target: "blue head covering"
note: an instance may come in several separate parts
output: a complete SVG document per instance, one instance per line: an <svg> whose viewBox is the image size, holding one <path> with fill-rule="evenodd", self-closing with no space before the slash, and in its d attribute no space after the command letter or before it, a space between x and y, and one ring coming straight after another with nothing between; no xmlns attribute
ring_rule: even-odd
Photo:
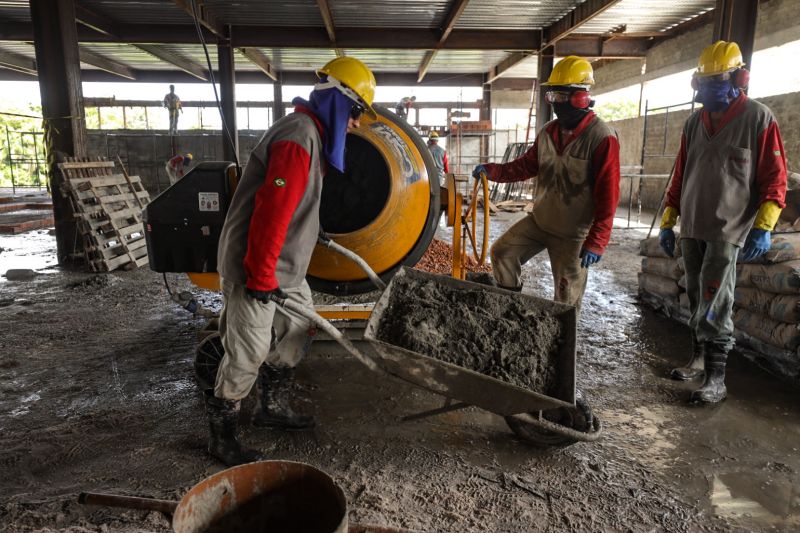
<svg viewBox="0 0 800 533"><path fill-rule="evenodd" d="M293 105L302 105L308 107L322 124L325 132L323 151L328 163L339 171L344 173L345 167L344 162L345 146L347 127L351 111L355 102L334 87L322 89L316 89L311 92L308 100L297 97L292 101Z"/></svg>
<svg viewBox="0 0 800 533"><path fill-rule="evenodd" d="M717 80L704 83L698 89L695 101L703 104L704 108L711 112L717 112L726 110L730 103L738 97L740 92L729 80Z"/></svg>

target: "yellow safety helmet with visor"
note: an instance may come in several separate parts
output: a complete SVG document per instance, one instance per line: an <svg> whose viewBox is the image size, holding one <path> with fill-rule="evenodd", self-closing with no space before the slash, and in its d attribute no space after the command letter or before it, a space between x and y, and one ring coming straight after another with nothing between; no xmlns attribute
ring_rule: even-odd
<svg viewBox="0 0 800 533"><path fill-rule="evenodd" d="M327 82L338 89L344 94L357 103L363 106L372 119L377 118L377 114L372 106L375 92L376 82L373 72L362 62L355 58L346 56L333 59L315 73L320 77L327 76Z"/></svg>
<svg viewBox="0 0 800 533"><path fill-rule="evenodd" d="M700 56L697 69L694 75L697 77L707 77L714 76L729 72L736 69L742 68L744 64L741 51L737 43L733 42L728 42L720 40L705 48L702 52Z"/></svg>

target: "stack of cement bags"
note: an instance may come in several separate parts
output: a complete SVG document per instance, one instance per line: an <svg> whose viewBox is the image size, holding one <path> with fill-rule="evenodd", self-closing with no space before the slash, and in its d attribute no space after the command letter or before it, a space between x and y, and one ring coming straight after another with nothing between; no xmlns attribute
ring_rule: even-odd
<svg viewBox="0 0 800 533"><path fill-rule="evenodd" d="M684 322L688 322L689 312L688 299L685 293L683 263L680 257L680 247L676 245L676 258L671 258L661 249L657 236L640 241L640 255L644 256L642 260L642 270L638 275L640 295L642 299L655 308L662 311L668 316Z"/></svg>

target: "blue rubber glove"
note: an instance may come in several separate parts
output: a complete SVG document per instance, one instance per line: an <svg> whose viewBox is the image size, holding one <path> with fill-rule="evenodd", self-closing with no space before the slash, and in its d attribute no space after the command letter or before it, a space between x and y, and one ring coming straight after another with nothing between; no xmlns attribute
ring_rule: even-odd
<svg viewBox="0 0 800 533"><path fill-rule="evenodd" d="M581 259L581 267L586 268L600 261L602 255L596 254L587 250L582 248L579 256Z"/></svg>
<svg viewBox="0 0 800 533"><path fill-rule="evenodd" d="M671 229L661 229L659 236L659 243L661 247L669 257L674 257L674 252L676 241L676 237L674 231Z"/></svg>
<svg viewBox="0 0 800 533"><path fill-rule="evenodd" d="M487 175L487 179L489 175L488 171L485 166L481 164L482 165L477 165L474 169L471 175L475 178L480 178L480 174L483 173Z"/></svg>
<svg viewBox="0 0 800 533"><path fill-rule="evenodd" d="M766 230L754 228L750 230L750 231L745 242L742 253L742 259L745 261L749 261L758 258L767 252L771 246L771 232Z"/></svg>
<svg viewBox="0 0 800 533"><path fill-rule="evenodd" d="M264 304L267 304L273 302L281 306L283 306L288 296L279 287L270 291L263 291L246 288L246 294L250 297Z"/></svg>

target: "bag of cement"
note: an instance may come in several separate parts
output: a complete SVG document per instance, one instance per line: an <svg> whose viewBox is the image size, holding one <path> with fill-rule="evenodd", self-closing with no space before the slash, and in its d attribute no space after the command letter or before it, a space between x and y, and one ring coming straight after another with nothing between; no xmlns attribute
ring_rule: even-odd
<svg viewBox="0 0 800 533"><path fill-rule="evenodd" d="M642 271L648 273L654 274L676 280L680 279L684 275L677 259L665 257L644 257L642 260Z"/></svg>
<svg viewBox="0 0 800 533"><path fill-rule="evenodd" d="M735 327L756 338L768 344L784 349L794 351L800 346L800 329L797 324L789 324L776 321L768 317L737 307L735 309L733 318Z"/></svg>
<svg viewBox="0 0 800 533"><path fill-rule="evenodd" d="M776 235L772 240L772 244L770 249L765 255L765 261L768 263L780 263L788 261L800 259L800 233L785 233L780 235Z"/></svg>
<svg viewBox="0 0 800 533"><path fill-rule="evenodd" d="M660 296L671 296L676 297L680 294L681 290L677 284L676 280L650 273L640 272L638 275L639 289L640 293L644 292Z"/></svg>
<svg viewBox="0 0 800 533"><path fill-rule="evenodd" d="M655 237L647 238L640 241L640 255L650 257L669 258L669 257L660 246L658 236ZM676 233L676 239L675 256L676 258L680 256L680 246L678 236Z"/></svg>
<svg viewBox="0 0 800 533"><path fill-rule="evenodd" d="M768 292L783 294L800 294L800 260L795 260L774 264L759 264L737 263L737 287L753 287Z"/></svg>
<svg viewBox="0 0 800 533"><path fill-rule="evenodd" d="M741 287L737 287L735 291L735 304L739 307L763 315L767 316L779 322L790 323L795 324L800 323L800 295L781 295L769 293L752 288Z"/></svg>

